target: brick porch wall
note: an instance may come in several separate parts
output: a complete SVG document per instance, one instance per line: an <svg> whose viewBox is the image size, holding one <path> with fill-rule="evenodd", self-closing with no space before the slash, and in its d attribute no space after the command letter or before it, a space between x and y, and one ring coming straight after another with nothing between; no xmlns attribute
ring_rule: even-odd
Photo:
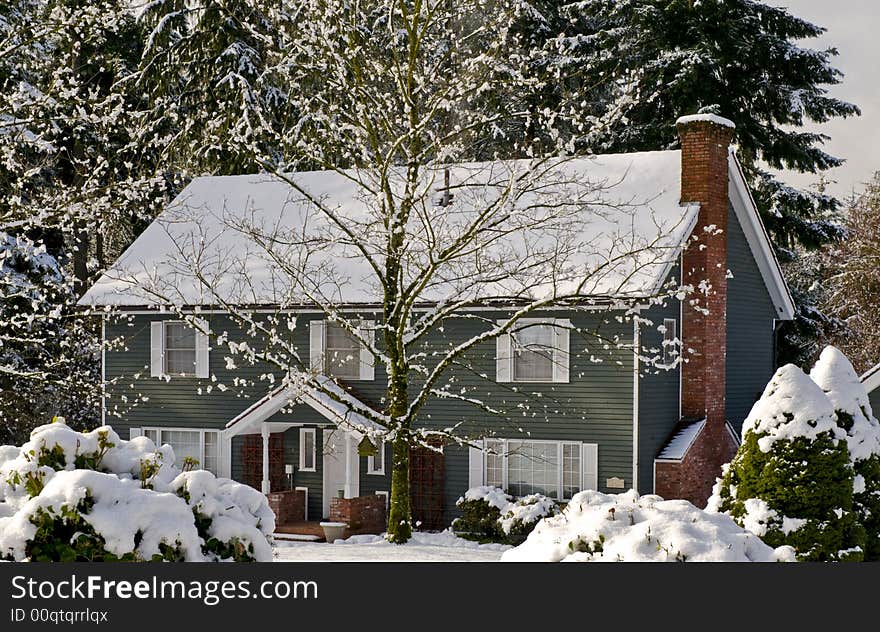
<svg viewBox="0 0 880 632"><path fill-rule="evenodd" d="M384 496L374 495L368 495L352 498L330 498L330 513L329 520L335 522L344 522L349 525L345 537L360 534L382 534L386 529L387 522Z"/></svg>
<svg viewBox="0 0 880 632"><path fill-rule="evenodd" d="M288 490L290 491L272 492L267 495L267 500L270 508L275 513L277 525L282 525L305 521L305 492L302 490Z"/></svg>

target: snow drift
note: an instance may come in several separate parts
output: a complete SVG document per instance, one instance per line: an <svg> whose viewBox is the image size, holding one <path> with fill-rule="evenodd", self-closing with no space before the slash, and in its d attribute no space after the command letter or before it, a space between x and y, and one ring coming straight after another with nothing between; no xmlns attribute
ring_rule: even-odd
<svg viewBox="0 0 880 632"><path fill-rule="evenodd" d="M254 489L203 470L181 472L174 464L174 453L169 445L158 447L146 436L123 441L109 425L82 434L59 422L37 427L23 447L0 446L0 559L24 560L85 559L168 560L193 561L246 560L268 561L272 558L270 539L276 520L264 496Z"/></svg>
<svg viewBox="0 0 880 632"><path fill-rule="evenodd" d="M771 548L753 534L739 526L728 515L708 513L683 500L665 500L655 495L639 496L634 490L621 494L605 494L594 491L584 491L575 495L561 514L542 519L523 544L504 553L501 561L515 562L600 561L652 562L659 561L729 561L752 562L794 561L794 551L789 547Z"/></svg>

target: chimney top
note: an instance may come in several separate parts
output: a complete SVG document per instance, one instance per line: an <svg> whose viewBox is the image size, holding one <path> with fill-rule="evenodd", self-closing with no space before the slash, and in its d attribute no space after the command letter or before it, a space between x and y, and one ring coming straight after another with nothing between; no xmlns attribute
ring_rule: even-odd
<svg viewBox="0 0 880 632"><path fill-rule="evenodd" d="M730 120L714 114L693 114L695 115L681 116L676 122L676 127L686 126L695 123L710 123L735 130L735 124Z"/></svg>

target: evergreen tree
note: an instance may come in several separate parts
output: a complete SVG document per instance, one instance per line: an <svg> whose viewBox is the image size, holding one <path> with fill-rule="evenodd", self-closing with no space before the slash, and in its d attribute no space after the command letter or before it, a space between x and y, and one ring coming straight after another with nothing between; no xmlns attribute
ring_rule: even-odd
<svg viewBox="0 0 880 632"><path fill-rule="evenodd" d="M165 197L166 182L155 174L154 156L135 145L132 130L143 101L129 78L140 55L142 35L126 0L24 0L0 20L0 233L3 237L2 322L0 417L8 433L26 434L31 424L57 414L91 425L98 420L97 394L100 378L100 346L93 321L85 318L75 304L93 276L117 256L156 213Z"/></svg>
<svg viewBox="0 0 880 632"><path fill-rule="evenodd" d="M0 135L0 149L4 158L0 180L0 216L4 230L43 238L54 235L48 244L64 264L71 264L79 293L85 288L92 273L102 268L128 245L129 240L154 216L164 198L164 182L156 176L150 153L134 145L131 131L142 102L129 78L140 53L141 35L126 0L34 0L16 15L9 29L17 33L20 44L12 53L15 72L6 74L0 101L0 117L7 122L7 133Z"/></svg>
<svg viewBox="0 0 880 632"><path fill-rule="evenodd" d="M838 424L846 433L848 449L854 470L854 510L866 533L865 561L880 561L880 424L874 416L866 391L848 359L836 348L829 346L823 350L818 361L811 371L810 376L828 397L835 409Z"/></svg>
<svg viewBox="0 0 880 632"><path fill-rule="evenodd" d="M839 83L842 75L832 64L836 49L814 50L798 45L799 40L817 37L825 30L793 15L787 10L751 0L582 0L562 5L561 12L569 18L574 32L565 38L573 48L586 49L584 73L636 81L636 96L625 120L612 127L592 148L597 151L657 150L678 146L674 122L682 114L714 112L733 120L737 127L738 154L781 261L796 269L801 252L824 244L842 235L836 217L839 201L821 190L802 190L786 185L766 168L816 173L841 165L843 161L823 150L826 135L802 130L807 122L819 123L859 114L857 107L828 95L828 87ZM818 352L815 340L830 321L816 312L809 284L795 288L800 310L797 321L784 326L789 340L779 347L787 354L779 360L803 364ZM618 86L604 82L588 106L600 108Z"/></svg>
<svg viewBox="0 0 880 632"><path fill-rule="evenodd" d="M163 165L183 178L190 174L237 174L258 172L265 163L281 164L290 120L286 109L289 91L297 91L302 87L282 84L276 67L282 48L293 46L290 21L297 10L292 3L257 0L206 1L195 3L190 0L159 0L148 4L138 19L147 29L144 52L139 67L137 84L148 95L149 103L140 127L140 144L161 153Z"/></svg>
<svg viewBox="0 0 880 632"><path fill-rule="evenodd" d="M771 546L792 545L801 561L860 561L863 555L864 535L853 510L853 470L847 447L846 433L838 427L833 406L821 389L795 365L786 365L778 370L743 424L743 442L730 464L726 465L709 501L709 508L729 514L742 526L752 531Z"/></svg>
<svg viewBox="0 0 880 632"><path fill-rule="evenodd" d="M88 322L69 313L66 308L75 298L72 286L64 270L44 248L23 237L13 237L0 231L0 332L0 443L11 443L27 438L30 430L56 415L68 417L72 423L81 427L94 425L99 416L100 373L96 357L100 346L90 331Z"/></svg>

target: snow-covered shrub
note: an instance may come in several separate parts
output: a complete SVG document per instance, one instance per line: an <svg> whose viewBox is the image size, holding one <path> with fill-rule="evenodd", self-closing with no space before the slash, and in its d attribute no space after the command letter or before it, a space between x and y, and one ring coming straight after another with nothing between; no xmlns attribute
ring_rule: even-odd
<svg viewBox="0 0 880 632"><path fill-rule="evenodd" d="M31 433L31 439L18 450L5 445L0 451L0 558L16 560L55 561L162 560L174 561L271 560L270 536L274 530L274 517L264 496L252 488L201 470L181 472L173 466L174 455L170 445L157 448L147 436L124 441L108 425L86 433L74 431L62 422L39 427Z"/></svg>
<svg viewBox="0 0 880 632"><path fill-rule="evenodd" d="M490 486L479 486L467 490L464 496L457 500L456 505L463 514L452 522L452 530L459 536L480 541L487 541L500 542L504 540L504 535L500 523L502 512L506 513L511 503L512 497L500 489Z"/></svg>
<svg viewBox="0 0 880 632"><path fill-rule="evenodd" d="M540 494L530 494L513 502L502 515L500 521L502 531L509 542L518 543L530 533L541 519L558 514L559 510L555 500Z"/></svg>
<svg viewBox="0 0 880 632"><path fill-rule="evenodd" d="M735 523L730 516L703 511L685 500L665 500L655 495L639 496L634 490L614 495L588 490L576 494L560 514L541 520L523 544L504 553L501 561L532 562L582 561L586 562L679 561L794 561L794 551L789 547L782 547L775 550Z"/></svg>
<svg viewBox="0 0 880 632"><path fill-rule="evenodd" d="M858 522L864 527L866 538L865 561L880 561L880 423L873 415L869 399L864 387L848 359L837 348L829 346L824 349L818 361L811 371L810 376L825 393L834 407L838 426L845 431L849 454L854 470L854 487L853 506Z"/></svg>
<svg viewBox="0 0 880 632"><path fill-rule="evenodd" d="M558 513L557 503L551 498L540 494L533 494L514 500L501 489L490 486L479 486L468 490L463 497L459 498L456 505L462 512L462 516L456 519L452 525L453 530L460 536L480 541L507 542L518 543L530 533L540 519Z"/></svg>
<svg viewBox="0 0 880 632"><path fill-rule="evenodd" d="M838 427L833 405L819 387L795 365L786 365L778 370L743 424L743 442L730 464L726 465L709 501L709 510L727 513L739 524L759 536L770 546L792 545L799 560L819 561L860 560L863 554L864 537L853 511L853 470L847 447L846 433Z"/></svg>

